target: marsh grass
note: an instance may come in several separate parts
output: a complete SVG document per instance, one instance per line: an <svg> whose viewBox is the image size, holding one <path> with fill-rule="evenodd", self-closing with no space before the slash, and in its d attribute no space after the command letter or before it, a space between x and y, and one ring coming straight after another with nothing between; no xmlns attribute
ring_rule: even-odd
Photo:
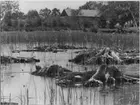
<svg viewBox="0 0 140 105"><path fill-rule="evenodd" d="M32 104L35 105L115 105L116 102L113 95L116 95L116 97L122 97L122 94L118 93L121 94L118 96L114 93L110 95L110 94L107 93L102 96L101 97L101 93L95 88L95 91L92 86L92 88L70 88L72 87L64 88L60 87L56 85L55 84L55 80L50 78L42 78L44 81L44 87L42 92L41 92L42 97L41 97L44 102L43 104ZM138 94L137 97L135 92L134 94L133 90L132 92L131 91L131 88L126 91L124 88L123 91L122 91L124 95L123 94L123 98L127 96L126 95L128 93L129 95L126 99L127 101L124 100L122 98L122 102L123 104L120 103L119 105L126 105L125 102L126 104L128 100L129 102L130 101L129 103L133 105L139 105L136 103L138 99ZM34 98L34 102L38 103L39 99L40 99L40 95L37 90L43 88L38 88L43 85L38 86L36 86L40 84L35 84L39 82L34 81L34 93L35 91ZM27 105L27 97L26 93L25 96L20 100L20 104L18 105ZM130 92L133 93L132 96L128 92ZM129 96L131 96L131 99L127 99L130 97ZM32 90L31 88L30 92ZM32 101L32 99L29 100ZM18 98L17 100L19 100ZM30 95L29 96L30 98ZM135 97L137 98L134 98Z"/></svg>
<svg viewBox="0 0 140 105"><path fill-rule="evenodd" d="M0 33L1 43L29 43L27 44L34 43L38 43L38 45L41 43L48 44L52 44L56 43L61 44L68 44L84 46L90 45L92 47L102 47L106 46L111 47L118 47L122 49L130 49L139 48L139 37L138 33L125 34L109 33L94 33L90 32L72 31L36 31L32 32L2 32Z"/></svg>

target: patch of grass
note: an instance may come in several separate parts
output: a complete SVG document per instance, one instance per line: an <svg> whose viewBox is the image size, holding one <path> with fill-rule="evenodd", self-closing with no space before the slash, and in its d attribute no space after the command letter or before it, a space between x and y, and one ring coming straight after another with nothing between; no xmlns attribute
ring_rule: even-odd
<svg viewBox="0 0 140 105"><path fill-rule="evenodd" d="M124 34L120 34L114 33L116 34L110 33L94 33L90 32L74 31L43 31L25 32L21 32L14 31L10 32L0 32L1 43L46 43L50 44L54 43L65 44L81 45L85 46L89 45L92 47L101 47L105 46L112 47L118 47L122 49L139 49L139 35L138 33Z"/></svg>

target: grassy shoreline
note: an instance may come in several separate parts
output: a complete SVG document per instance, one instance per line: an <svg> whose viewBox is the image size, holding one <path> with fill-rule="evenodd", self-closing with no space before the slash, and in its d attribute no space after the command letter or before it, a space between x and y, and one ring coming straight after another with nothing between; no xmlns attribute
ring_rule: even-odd
<svg viewBox="0 0 140 105"><path fill-rule="evenodd" d="M42 31L26 32L22 32L14 31L12 32L0 32L1 43L9 43L7 44L14 43L48 43L53 44L51 43L67 44L65 43L73 44L77 45L75 44L85 45L90 44L93 48L93 44L95 46L101 47L105 46L112 47L118 47L122 49L139 49L139 34L137 33L126 34L110 33L94 33L90 32L72 31Z"/></svg>

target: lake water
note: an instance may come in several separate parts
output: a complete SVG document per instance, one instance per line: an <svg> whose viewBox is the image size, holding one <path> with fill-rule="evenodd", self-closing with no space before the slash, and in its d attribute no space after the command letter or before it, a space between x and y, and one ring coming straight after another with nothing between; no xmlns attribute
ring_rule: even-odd
<svg viewBox="0 0 140 105"><path fill-rule="evenodd" d="M27 105L28 102L29 104L30 105L139 105L139 85L137 84L127 84L117 88L105 87L104 89L100 87L90 88L79 87L75 88L64 88L60 87L55 84L55 79L47 78L43 78L38 76L34 76L30 74L31 72L35 70L35 65L48 66L48 67L53 64L57 64L67 68L73 71L85 71L85 68L88 68L88 70L94 70L98 67L93 65L91 66L84 66L78 65L68 62L68 59L74 58L76 55L75 51L78 51L76 50L69 50L65 52L52 53L50 52L29 52L11 53L12 50L27 49L31 49L36 44L3 44L5 45L1 45L1 55L8 55L16 57L16 56L29 57L35 56L35 58L40 59L41 62L34 64L36 63L24 64L18 63L3 65L1 65L1 91L2 101L8 101L17 102L21 105ZM122 69L128 69L133 68L138 71L139 70L138 65L125 65L120 67ZM28 99L26 98L29 97Z"/></svg>

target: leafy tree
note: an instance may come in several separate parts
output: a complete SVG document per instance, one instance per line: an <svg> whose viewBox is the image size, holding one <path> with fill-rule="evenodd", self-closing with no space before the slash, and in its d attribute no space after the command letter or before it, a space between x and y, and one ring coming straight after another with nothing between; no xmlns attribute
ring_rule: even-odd
<svg viewBox="0 0 140 105"><path fill-rule="evenodd" d="M17 11L19 10L19 2L18 1L0 1L0 26L2 26L3 24L5 24L3 21L3 20L9 21L10 22L9 20L7 20L8 18L11 18L11 16L10 16L12 12ZM6 18L6 19L3 18ZM6 16L6 15L8 15ZM7 17L7 16L9 16ZM10 23L9 23L10 24ZM1 27L2 28L2 27Z"/></svg>
<svg viewBox="0 0 140 105"><path fill-rule="evenodd" d="M27 14L27 18L32 18L39 17L39 15L37 11L35 10L29 10Z"/></svg>
<svg viewBox="0 0 140 105"><path fill-rule="evenodd" d="M24 13L19 11L16 11L12 13L12 19L21 19L25 18L25 17Z"/></svg>
<svg viewBox="0 0 140 105"><path fill-rule="evenodd" d="M88 1L90 2L85 2L87 3L79 7L79 10L83 9L87 9L92 10L99 9L103 6L103 2L99 1L101 2L97 1L99 2L95 1Z"/></svg>
<svg viewBox="0 0 140 105"><path fill-rule="evenodd" d="M3 22L5 27L10 26L12 26L11 19L12 21L12 15L11 11L9 11L5 13L5 18L4 16Z"/></svg>
<svg viewBox="0 0 140 105"><path fill-rule="evenodd" d="M24 13L19 11L16 11L12 13L12 21L11 19L12 23L12 27L17 28L15 29L21 30L21 27L23 30L25 22L23 21L25 21L25 17Z"/></svg>
<svg viewBox="0 0 140 105"><path fill-rule="evenodd" d="M52 11L51 15L54 16L60 16L60 10L56 8L55 7Z"/></svg>
<svg viewBox="0 0 140 105"><path fill-rule="evenodd" d="M101 13L103 17L113 22L115 22L111 20L114 20L119 23L123 26L125 22L132 20L133 20L135 26L137 27L137 25L139 18L139 2L137 1L110 1L112 2L108 2L108 4L104 6L101 7L103 8L100 8Z"/></svg>
<svg viewBox="0 0 140 105"><path fill-rule="evenodd" d="M104 20L109 21L109 24L106 23L107 24L105 25L109 25L108 28L114 28L114 26L118 21L118 15L116 10L114 8L113 10L113 5L107 5L102 7L101 6L100 11L101 15L100 20ZM106 22L102 21L104 23ZM104 25L102 23L100 24ZM111 10L111 8L112 8L112 9Z"/></svg>
<svg viewBox="0 0 140 105"><path fill-rule="evenodd" d="M39 15L42 16L40 17L44 19L48 17L49 15L50 17L51 10L47 8L43 9L42 8L39 12Z"/></svg>
<svg viewBox="0 0 140 105"><path fill-rule="evenodd" d="M17 1L0 1L0 18L2 18L5 14L5 13L9 11L13 12L19 10L19 2Z"/></svg>
<svg viewBox="0 0 140 105"><path fill-rule="evenodd" d="M26 22L29 26L33 27L37 27L41 25L41 20L37 11L35 10L30 10L29 12L28 10Z"/></svg>
<svg viewBox="0 0 140 105"><path fill-rule="evenodd" d="M131 1L123 2L125 1L121 1L119 2L115 2L116 6L116 10L120 11L119 18L124 24L125 22L126 21L133 20L134 26L138 27L137 26L137 22L139 21L139 1Z"/></svg>

